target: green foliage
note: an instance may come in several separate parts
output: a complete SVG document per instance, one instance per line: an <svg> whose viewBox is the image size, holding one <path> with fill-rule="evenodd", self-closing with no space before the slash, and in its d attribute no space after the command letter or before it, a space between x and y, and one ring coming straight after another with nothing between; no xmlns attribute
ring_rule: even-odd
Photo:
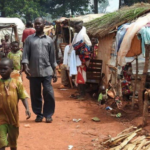
<svg viewBox="0 0 150 150"><path fill-rule="evenodd" d="M134 3L143 2L150 2L147 0L124 0L125 4L126 5L130 6L134 4Z"/></svg>
<svg viewBox="0 0 150 150"><path fill-rule="evenodd" d="M89 12L88 8L90 1L88 0L0 0L0 10L2 14L3 17L23 17L28 20L32 20L37 17L40 16L46 16L47 13L51 14L53 17L54 18L62 16L68 16L76 14L84 14L88 12Z"/></svg>
<svg viewBox="0 0 150 150"><path fill-rule="evenodd" d="M67 17L71 15L80 14L84 14L88 12L89 11L88 8L90 1L88 0L68 0L70 1L66 0L47 0L48 5L47 6L48 13L52 14L53 18L59 17L61 16L65 16Z"/></svg>
<svg viewBox="0 0 150 150"><path fill-rule="evenodd" d="M101 2L100 7L99 5L100 13L106 13L106 10L109 5L109 0L105 0L105 2Z"/></svg>
<svg viewBox="0 0 150 150"><path fill-rule="evenodd" d="M45 15L45 12L42 11L43 7L39 4L46 1L44 0L7 0L3 1L5 0L0 0L0 9L2 13L2 16L5 17L19 17L19 18L23 17L27 19L28 20L32 20L36 17L40 16Z"/></svg>

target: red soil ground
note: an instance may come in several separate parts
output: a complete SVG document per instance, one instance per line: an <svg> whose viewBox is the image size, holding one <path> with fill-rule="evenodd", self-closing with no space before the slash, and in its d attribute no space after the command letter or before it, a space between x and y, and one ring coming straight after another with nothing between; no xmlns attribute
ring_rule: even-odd
<svg viewBox="0 0 150 150"><path fill-rule="evenodd" d="M58 89L61 83L59 78L57 83L53 84L55 94L56 102L56 109L55 113L53 117L53 122L50 124L46 124L44 119L42 123L35 123L34 120L36 116L32 113L30 101L29 99L30 108L32 115L30 119L26 121L25 110L21 102L19 102L20 120L20 134L18 142L18 150L67 150L69 145L73 145L72 150L97 150L99 149L96 144L98 143L109 135L114 136L116 135L124 129L130 126L130 121L125 121L121 118L117 118L110 116L104 108L100 108L97 103L89 99L85 101L81 101L75 100L69 98L70 94L76 91L71 89L64 91ZM28 80L24 76L24 80L23 81L26 89L29 94L29 84ZM100 122L95 122L90 119L94 117L100 117ZM75 117L77 119L83 119L77 123L72 121ZM140 120L137 118L132 122L136 124ZM25 127L26 124L30 124L30 128Z"/></svg>

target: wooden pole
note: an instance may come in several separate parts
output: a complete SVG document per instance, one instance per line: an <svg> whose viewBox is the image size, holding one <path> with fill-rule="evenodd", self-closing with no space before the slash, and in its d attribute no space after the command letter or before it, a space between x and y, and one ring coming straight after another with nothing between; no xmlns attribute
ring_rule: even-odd
<svg viewBox="0 0 150 150"><path fill-rule="evenodd" d="M137 88L137 84L138 74L138 57L136 55L136 74L135 79L133 92L132 103L132 109L134 109L135 97L135 92Z"/></svg>
<svg viewBox="0 0 150 150"><path fill-rule="evenodd" d="M15 40L19 42L19 39L17 30L17 26L14 26L13 28L15 36Z"/></svg>
<svg viewBox="0 0 150 150"><path fill-rule="evenodd" d="M149 97L148 95L149 95L147 90L144 94L144 101L143 114L143 126L146 126L147 124L148 111L149 99L148 101Z"/></svg>
<svg viewBox="0 0 150 150"><path fill-rule="evenodd" d="M63 43L66 43L66 39L65 39L63 27L61 27L61 31L63 39Z"/></svg>
<svg viewBox="0 0 150 150"><path fill-rule="evenodd" d="M58 37L59 30L59 26L60 25L56 24L56 38L54 42L55 46L56 54L56 60L58 60L58 54L59 50L57 45Z"/></svg>
<svg viewBox="0 0 150 150"><path fill-rule="evenodd" d="M71 39L72 39L71 35L70 22L69 20L68 30L69 28L69 44L71 44ZM73 88L72 79L73 78L69 76L69 71L67 71L68 75L71 88Z"/></svg>
<svg viewBox="0 0 150 150"><path fill-rule="evenodd" d="M139 107L141 114L143 111L143 92L145 88L145 85L147 73L149 66L150 61L149 63L150 55L150 45L145 45L146 52L145 55L145 64L144 68L143 73L141 84L139 92Z"/></svg>
<svg viewBox="0 0 150 150"><path fill-rule="evenodd" d="M68 30L69 28L69 44L71 44L71 40L72 38L70 26L70 21L68 21L69 23Z"/></svg>

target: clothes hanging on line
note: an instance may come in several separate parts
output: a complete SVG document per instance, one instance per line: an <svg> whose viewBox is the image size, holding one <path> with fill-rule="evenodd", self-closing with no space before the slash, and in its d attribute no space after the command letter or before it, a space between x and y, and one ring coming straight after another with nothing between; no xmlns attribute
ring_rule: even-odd
<svg viewBox="0 0 150 150"><path fill-rule="evenodd" d="M131 25L128 29L121 44L120 49L118 53L118 63L120 66L124 66L126 64L125 59L126 56L131 47L132 41L134 37L139 30L149 22L150 22L150 14L145 15L147 16L141 17L136 21L137 22L131 24Z"/></svg>
<svg viewBox="0 0 150 150"><path fill-rule="evenodd" d="M141 30L139 32L140 36L139 37L141 38L142 44L142 53L145 58L145 44L150 44L150 27L145 27L141 28Z"/></svg>

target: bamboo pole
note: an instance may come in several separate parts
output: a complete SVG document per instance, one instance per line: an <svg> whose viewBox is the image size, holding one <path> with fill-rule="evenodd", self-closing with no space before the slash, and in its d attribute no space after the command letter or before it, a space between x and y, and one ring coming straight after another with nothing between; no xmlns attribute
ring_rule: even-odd
<svg viewBox="0 0 150 150"><path fill-rule="evenodd" d="M134 109L135 97L135 92L137 88L137 84L138 74L138 57L136 55L136 71L135 82L133 91L132 104L132 109Z"/></svg>
<svg viewBox="0 0 150 150"><path fill-rule="evenodd" d="M144 68L143 73L141 84L141 86L139 87L141 87L139 91L139 105L140 113L143 113L143 92L145 88L145 85L147 73L149 66L150 52L150 45L145 45L146 52L145 55L145 64Z"/></svg>

